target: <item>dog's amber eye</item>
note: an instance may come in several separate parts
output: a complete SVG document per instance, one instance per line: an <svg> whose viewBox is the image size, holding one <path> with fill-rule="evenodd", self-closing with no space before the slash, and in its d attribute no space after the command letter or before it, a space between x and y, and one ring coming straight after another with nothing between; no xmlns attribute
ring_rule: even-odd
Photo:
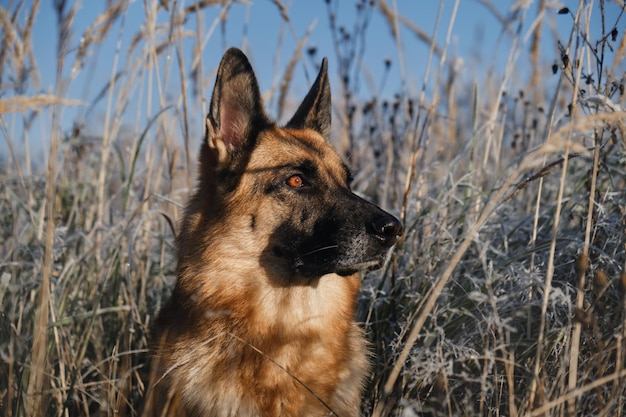
<svg viewBox="0 0 626 417"><path fill-rule="evenodd" d="M304 186L304 181L301 175L292 175L292 176L288 178L287 182L286 182L289 187L294 188L299 188L303 186Z"/></svg>

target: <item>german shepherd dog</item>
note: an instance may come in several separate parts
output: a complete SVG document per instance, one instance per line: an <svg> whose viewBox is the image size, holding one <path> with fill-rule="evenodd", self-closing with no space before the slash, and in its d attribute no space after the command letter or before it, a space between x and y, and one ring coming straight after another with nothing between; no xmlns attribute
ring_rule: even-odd
<svg viewBox="0 0 626 417"><path fill-rule="evenodd" d="M201 146L198 187L188 203L177 240L178 260L176 285L170 298L158 315L153 330L153 384L150 403L152 415L229 417L240 416L284 417L295 416L358 416L362 386L368 369L367 344L354 316L360 285L359 271L381 268L403 228L395 217L350 192L350 172L328 141L331 117L331 102L326 58L312 87L290 121L282 128L266 116L256 78L246 57L239 49L229 49L220 62L207 120L205 138Z"/></svg>

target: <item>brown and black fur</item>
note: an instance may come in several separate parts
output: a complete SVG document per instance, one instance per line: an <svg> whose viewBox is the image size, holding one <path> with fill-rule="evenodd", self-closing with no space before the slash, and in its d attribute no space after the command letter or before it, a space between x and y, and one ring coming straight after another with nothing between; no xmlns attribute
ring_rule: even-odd
<svg viewBox="0 0 626 417"><path fill-rule="evenodd" d="M368 370L367 348L363 333L355 321L356 301L360 286L358 271L381 267L402 228L397 219L350 192L350 173L328 141L331 113L326 59L312 88L291 120L282 128L266 117L255 76L245 55L237 49L227 50L219 67L201 150L198 187L187 206L177 240L178 258L176 287L157 318L153 331L153 384L146 413L151 415L224 417L231 416L358 416L362 384Z"/></svg>

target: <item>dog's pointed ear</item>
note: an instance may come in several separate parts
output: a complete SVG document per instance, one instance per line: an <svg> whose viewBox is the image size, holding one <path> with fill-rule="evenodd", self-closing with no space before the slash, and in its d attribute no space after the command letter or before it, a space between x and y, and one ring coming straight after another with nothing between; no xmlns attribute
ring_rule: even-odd
<svg viewBox="0 0 626 417"><path fill-rule="evenodd" d="M329 137L331 122L331 95L327 67L327 59L324 58L318 75L310 90L294 115L285 127L290 128L310 128L316 131L326 138Z"/></svg>
<svg viewBox="0 0 626 417"><path fill-rule="evenodd" d="M252 68L247 58L242 51L236 48L230 48L224 55L219 66L206 123L206 140L208 145L216 154L218 163L223 164L229 162L236 153L250 145L255 129L260 129L269 123L265 113L258 84Z"/></svg>

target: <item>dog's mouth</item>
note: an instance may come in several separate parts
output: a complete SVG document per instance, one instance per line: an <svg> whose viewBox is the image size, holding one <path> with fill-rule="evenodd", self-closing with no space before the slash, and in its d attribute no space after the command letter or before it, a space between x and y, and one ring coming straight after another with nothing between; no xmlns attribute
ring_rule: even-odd
<svg viewBox="0 0 626 417"><path fill-rule="evenodd" d="M384 264L388 254L388 249L383 252L373 253L366 255L362 253L357 254L337 253L337 248L335 245L332 249L328 247L324 250L313 251L303 256L296 257L293 267L297 272L306 276L320 276L330 273L334 273L343 276L348 276L358 272L370 271L381 268ZM319 256L312 256L314 254Z"/></svg>
<svg viewBox="0 0 626 417"><path fill-rule="evenodd" d="M382 267L384 263L384 259L378 259L374 260L366 261L351 265L347 266L338 266L334 272L338 275L343 276L349 276L359 272L376 270Z"/></svg>

